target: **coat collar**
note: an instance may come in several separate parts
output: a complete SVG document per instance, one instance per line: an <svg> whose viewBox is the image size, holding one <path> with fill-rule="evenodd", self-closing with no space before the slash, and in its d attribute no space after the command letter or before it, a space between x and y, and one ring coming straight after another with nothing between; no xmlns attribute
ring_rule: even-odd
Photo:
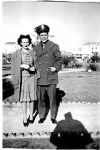
<svg viewBox="0 0 100 150"><path fill-rule="evenodd" d="M43 49L40 42L37 46L37 49L39 57L45 54L45 52L46 54L48 50L53 46L53 42L49 41L45 44L45 48Z"/></svg>

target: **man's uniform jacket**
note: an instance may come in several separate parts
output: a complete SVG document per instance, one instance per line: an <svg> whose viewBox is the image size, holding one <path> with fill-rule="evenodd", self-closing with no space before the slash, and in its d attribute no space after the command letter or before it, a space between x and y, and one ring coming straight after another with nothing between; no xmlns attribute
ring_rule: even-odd
<svg viewBox="0 0 100 150"><path fill-rule="evenodd" d="M34 49L35 49L37 53L38 63L40 74L40 78L38 80L38 85L42 85L57 84L58 82L58 71L61 70L62 63L62 59L60 49L59 51L59 46L51 41L49 41L45 44L45 48L42 48L42 46L41 42L36 45ZM50 67L54 67L57 69L55 70L57 71L53 72L48 68Z"/></svg>

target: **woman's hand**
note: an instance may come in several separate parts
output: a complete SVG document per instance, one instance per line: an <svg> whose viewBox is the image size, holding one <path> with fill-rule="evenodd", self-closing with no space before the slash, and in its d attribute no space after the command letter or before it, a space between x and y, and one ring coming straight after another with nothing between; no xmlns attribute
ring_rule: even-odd
<svg viewBox="0 0 100 150"><path fill-rule="evenodd" d="M27 69L27 71L30 67L30 66L26 64L22 64L21 67L23 69Z"/></svg>

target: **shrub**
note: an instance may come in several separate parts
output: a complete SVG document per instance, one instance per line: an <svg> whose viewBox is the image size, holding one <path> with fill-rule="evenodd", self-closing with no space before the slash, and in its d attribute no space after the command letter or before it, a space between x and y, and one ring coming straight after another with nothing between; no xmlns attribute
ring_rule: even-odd
<svg viewBox="0 0 100 150"><path fill-rule="evenodd" d="M82 67L82 63L76 63L75 66L77 68L81 68Z"/></svg>
<svg viewBox="0 0 100 150"><path fill-rule="evenodd" d="M86 66L86 67L88 71L89 69L93 71L100 71L100 63L91 63Z"/></svg>
<svg viewBox="0 0 100 150"><path fill-rule="evenodd" d="M77 61L74 56L66 56L66 55L62 57L63 59L63 67L66 68L71 68L75 67L75 65Z"/></svg>

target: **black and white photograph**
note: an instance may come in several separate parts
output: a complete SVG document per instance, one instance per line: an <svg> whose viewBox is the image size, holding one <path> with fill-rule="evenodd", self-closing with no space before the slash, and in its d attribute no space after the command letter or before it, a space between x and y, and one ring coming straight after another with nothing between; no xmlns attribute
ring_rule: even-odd
<svg viewBox="0 0 100 150"><path fill-rule="evenodd" d="M2 11L2 48L1 52L2 62L2 73L1 77L2 83L2 96L1 100L2 114L2 140L2 148L41 149L93 149L100 150L100 1L63 1L52 1L54 0L47 1L43 0L31 1L9 1L4 0L1 5Z"/></svg>

